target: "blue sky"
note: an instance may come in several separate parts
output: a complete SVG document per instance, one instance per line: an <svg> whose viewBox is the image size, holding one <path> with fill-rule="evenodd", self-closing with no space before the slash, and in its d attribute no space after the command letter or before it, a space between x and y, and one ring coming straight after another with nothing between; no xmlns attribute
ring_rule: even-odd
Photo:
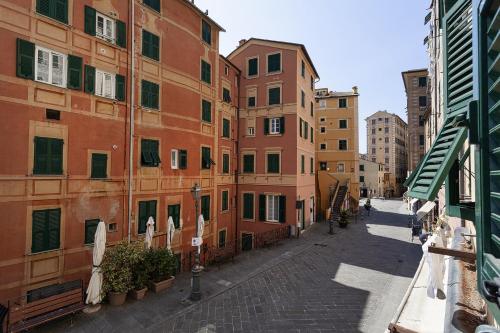
<svg viewBox="0 0 500 333"><path fill-rule="evenodd" d="M428 26L422 25L431 0L254 0L250 1L238 0L195 0L195 4L203 10L208 9L210 16L227 30L221 34L220 53L227 56L237 45L239 40L253 37L304 43L322 79L316 87L327 87L331 90L340 91L348 91L356 84L359 88L360 152L366 152L366 117L379 110L386 110L397 114L406 121L406 99L401 73L406 70L427 67L428 59L423 40L428 33Z"/></svg>

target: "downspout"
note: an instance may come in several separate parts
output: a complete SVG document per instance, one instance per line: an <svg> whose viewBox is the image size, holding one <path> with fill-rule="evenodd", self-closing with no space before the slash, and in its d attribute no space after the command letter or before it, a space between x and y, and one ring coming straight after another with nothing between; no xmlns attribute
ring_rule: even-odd
<svg viewBox="0 0 500 333"><path fill-rule="evenodd" d="M237 138L235 142L235 150L237 158L236 163L235 181L236 185L235 208L236 215L235 234L235 255L239 253L238 240L238 231L239 209L239 181L240 159L239 145L240 131L240 115L239 117L240 109L240 79L241 71L237 78L237 90L238 94L237 103L236 115L237 119L236 124L237 122L237 131L236 136Z"/></svg>
<svg viewBox="0 0 500 333"><path fill-rule="evenodd" d="M131 12L130 27L131 35L130 33L131 58L130 83L131 81L130 90L130 106L129 151L129 163L128 186L128 242L131 243L132 210L133 201L132 194L133 188L132 184L133 180L134 142L134 133L135 111L134 105L135 83L134 71L135 65L135 7L134 0L130 0Z"/></svg>

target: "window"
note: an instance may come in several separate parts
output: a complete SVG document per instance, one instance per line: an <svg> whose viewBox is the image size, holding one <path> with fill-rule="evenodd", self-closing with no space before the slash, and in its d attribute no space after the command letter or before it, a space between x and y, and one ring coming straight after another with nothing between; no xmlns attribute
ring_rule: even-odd
<svg viewBox="0 0 500 333"><path fill-rule="evenodd" d="M58 249L60 246L60 221L61 209L57 208L58 209L34 210L32 214L32 245L31 252L35 253Z"/></svg>
<svg viewBox="0 0 500 333"><path fill-rule="evenodd" d="M388 154L389 152L389 148L387 147L385 147L385 153Z"/></svg>
<svg viewBox="0 0 500 333"><path fill-rule="evenodd" d="M389 137L385 137L385 143L389 143Z"/></svg>
<svg viewBox="0 0 500 333"><path fill-rule="evenodd" d="M319 107L322 108L326 108L326 100L322 100L324 99L320 100L319 101Z"/></svg>
<svg viewBox="0 0 500 333"><path fill-rule="evenodd" d="M143 139L141 141L141 165L147 167L158 167L161 162L159 155L159 141L155 140Z"/></svg>
<svg viewBox="0 0 500 333"><path fill-rule="evenodd" d="M314 115L314 106L313 102L310 102L310 114L312 118Z"/></svg>
<svg viewBox="0 0 500 333"><path fill-rule="evenodd" d="M253 154L244 154L243 157L243 173L254 173L255 171L255 155Z"/></svg>
<svg viewBox="0 0 500 333"><path fill-rule="evenodd" d="M154 109L159 109L159 85L150 81L142 80L141 99L141 105L144 107Z"/></svg>
<svg viewBox="0 0 500 333"><path fill-rule="evenodd" d="M211 158L211 149L208 147L202 147L201 149L202 153L201 160L201 168L204 169L210 169L210 168L213 163L211 162L213 162Z"/></svg>
<svg viewBox="0 0 500 333"><path fill-rule="evenodd" d="M364 184L365 178L364 176L360 176L359 179L359 180L362 184L363 182Z"/></svg>
<svg viewBox="0 0 500 333"><path fill-rule="evenodd" d="M267 202L266 203L267 212L266 213L266 221L274 222L278 222L279 220L279 201L280 197L275 195L267 195L266 198Z"/></svg>
<svg viewBox="0 0 500 333"><path fill-rule="evenodd" d="M104 72L99 70L95 70L95 95L108 98L115 99L115 75L110 73Z"/></svg>
<svg viewBox="0 0 500 333"><path fill-rule="evenodd" d="M243 219L247 219L252 220L254 219L254 194L252 193L243 193L243 210L242 208L243 214Z"/></svg>
<svg viewBox="0 0 500 333"><path fill-rule="evenodd" d="M427 105L427 96L419 96L419 107L426 107Z"/></svg>
<svg viewBox="0 0 500 333"><path fill-rule="evenodd" d="M94 8L85 5L84 10L84 32L90 35L99 37L100 38L124 48L126 47L127 34L125 22L113 19L96 11ZM54 0L59 1L61 0Z"/></svg>
<svg viewBox="0 0 500 333"><path fill-rule="evenodd" d="M427 85L427 77L419 77L418 80L418 86L421 87L426 87Z"/></svg>
<svg viewBox="0 0 500 333"><path fill-rule="evenodd" d="M230 193L226 190L225 190L221 192L221 211L228 211L229 209L229 204L228 199L229 201L228 193Z"/></svg>
<svg viewBox="0 0 500 333"><path fill-rule="evenodd" d="M339 128L342 129L346 129L347 127L347 120L343 119L339 120Z"/></svg>
<svg viewBox="0 0 500 333"><path fill-rule="evenodd" d="M89 245L94 244L95 237L95 233L97 229L98 224L100 220L98 219L91 219L89 220L85 220L84 240L84 244Z"/></svg>
<svg viewBox="0 0 500 333"><path fill-rule="evenodd" d="M274 53L276 54L271 54L267 56L267 72L269 73L280 72L281 70L281 53Z"/></svg>
<svg viewBox="0 0 500 333"><path fill-rule="evenodd" d="M359 170L361 171L365 171L364 165L362 164L359 165Z"/></svg>
<svg viewBox="0 0 500 333"><path fill-rule="evenodd" d="M314 172L314 158L311 157L310 160L310 173L313 174Z"/></svg>
<svg viewBox="0 0 500 333"><path fill-rule="evenodd" d="M283 118L270 118L269 120L268 118L269 124L269 134L278 134L282 133L281 128L281 119Z"/></svg>
<svg viewBox="0 0 500 333"><path fill-rule="evenodd" d="M143 3L153 9L158 12L160 12L161 2L161 0L143 0Z"/></svg>
<svg viewBox="0 0 500 333"><path fill-rule="evenodd" d="M339 150L347 150L347 140L339 140Z"/></svg>
<svg viewBox="0 0 500 333"><path fill-rule="evenodd" d="M281 104L281 88L279 87L274 87L272 88L268 88L268 105L274 105Z"/></svg>
<svg viewBox="0 0 500 333"><path fill-rule="evenodd" d="M96 12L96 36L104 39L108 41L113 43L115 39L115 24L114 20L98 12Z"/></svg>
<svg viewBox="0 0 500 333"><path fill-rule="evenodd" d="M203 60L201 60L201 80L206 83L209 84L211 84L211 65Z"/></svg>
<svg viewBox="0 0 500 333"><path fill-rule="evenodd" d="M203 20L202 21L202 38L206 43L211 45L211 26L207 21Z"/></svg>
<svg viewBox="0 0 500 333"><path fill-rule="evenodd" d="M35 81L43 82L61 87L66 87L66 68L67 56L63 54L47 49L36 46Z"/></svg>
<svg viewBox="0 0 500 333"><path fill-rule="evenodd" d="M180 150L178 151L179 165L179 169L187 169L187 151L185 150Z"/></svg>
<svg viewBox="0 0 500 333"><path fill-rule="evenodd" d="M252 108L256 106L256 98L255 96L251 96L249 97L248 98L248 102L247 104L249 108Z"/></svg>
<svg viewBox="0 0 500 333"><path fill-rule="evenodd" d="M314 136L314 130L312 126L310 129L310 142L313 143L314 141L313 134Z"/></svg>
<svg viewBox="0 0 500 333"><path fill-rule="evenodd" d="M154 228L155 231L158 223L156 216L156 212L157 202L156 200L151 200L149 201L139 201L138 224L138 234L145 234L147 227L147 222L150 216L155 220Z"/></svg>
<svg viewBox="0 0 500 333"><path fill-rule="evenodd" d="M255 128L253 127L249 127L248 126L247 131L248 136L255 136Z"/></svg>
<svg viewBox="0 0 500 333"><path fill-rule="evenodd" d="M301 173L304 174L305 174L305 156L303 155L301 155Z"/></svg>
<svg viewBox="0 0 500 333"><path fill-rule="evenodd" d="M159 38L158 36L147 31L143 29L142 32L142 55L143 55L151 59L158 61L159 59Z"/></svg>
<svg viewBox="0 0 500 333"><path fill-rule="evenodd" d="M419 145L422 146L425 144L425 140L424 135L420 135L419 138Z"/></svg>
<svg viewBox="0 0 500 333"><path fill-rule="evenodd" d="M171 169L178 169L179 151L176 149L172 149L171 152Z"/></svg>
<svg viewBox="0 0 500 333"><path fill-rule="evenodd" d="M419 116L419 126L424 126L425 123L424 116L420 115Z"/></svg>
<svg viewBox="0 0 500 333"><path fill-rule="evenodd" d="M37 0L36 5L36 9L37 13L38 13L64 23L68 23L68 0Z"/></svg>
<svg viewBox="0 0 500 333"><path fill-rule="evenodd" d="M389 122L389 118L385 118L385 124L388 124Z"/></svg>
<svg viewBox="0 0 500 333"><path fill-rule="evenodd" d="M180 229L180 223L181 205L179 204L175 204L173 205L168 205L168 215L170 218L171 216L176 230Z"/></svg>
<svg viewBox="0 0 500 333"><path fill-rule="evenodd" d="M257 76L258 74L258 58L250 58L249 60L248 58L247 69L247 75L248 77Z"/></svg>
<svg viewBox="0 0 500 333"><path fill-rule="evenodd" d="M372 144L376 144L376 139L374 138L372 138L372 142L371 140Z"/></svg>
<svg viewBox="0 0 500 333"><path fill-rule="evenodd" d="M337 172L342 173L344 172L345 168L344 164L342 163L338 163L337 166Z"/></svg>
<svg viewBox="0 0 500 333"><path fill-rule="evenodd" d="M305 107L305 95L304 91L301 91L301 105L304 109Z"/></svg>
<svg viewBox="0 0 500 333"><path fill-rule="evenodd" d="M376 131L374 127L372 130L372 134L376 134Z"/></svg>
<svg viewBox="0 0 500 333"><path fill-rule="evenodd" d="M326 127L322 126L320 128L320 133L325 133L326 131Z"/></svg>
<svg viewBox="0 0 500 333"><path fill-rule="evenodd" d="M230 138L230 120L225 118L223 118L222 135L222 137L226 138Z"/></svg>
<svg viewBox="0 0 500 333"><path fill-rule="evenodd" d="M375 125L376 124L376 120L374 119L372 119L371 123L372 121L372 125Z"/></svg>
<svg viewBox="0 0 500 333"><path fill-rule="evenodd" d="M389 127L385 127L384 130L385 133L389 133Z"/></svg>
<svg viewBox="0 0 500 333"><path fill-rule="evenodd" d="M201 197L201 213L203 216L204 221L209 221L210 219L210 196L208 195L204 195L202 196Z"/></svg>
<svg viewBox="0 0 500 333"><path fill-rule="evenodd" d="M305 78L305 63L302 59L301 64L301 76Z"/></svg>
<svg viewBox="0 0 500 333"><path fill-rule="evenodd" d="M103 179L107 178L107 162L108 156L107 154L99 153L92 153L91 158L91 178L96 179Z"/></svg>
<svg viewBox="0 0 500 333"><path fill-rule="evenodd" d="M34 165L33 174L38 175L63 175L63 140L59 139L42 137L35 137L34 142Z"/></svg>
<svg viewBox="0 0 500 333"><path fill-rule="evenodd" d="M228 76L229 74L229 68L226 64L224 67L224 72L225 76Z"/></svg>
<svg viewBox="0 0 500 333"><path fill-rule="evenodd" d="M326 150L326 143L321 143L320 146L320 150Z"/></svg>
<svg viewBox="0 0 500 333"><path fill-rule="evenodd" d="M274 153L268 153L267 156L267 173L279 173L280 171L280 154Z"/></svg>
<svg viewBox="0 0 500 333"><path fill-rule="evenodd" d="M221 230L220 230L218 234L218 248L225 248L226 242L226 236L227 230L225 229Z"/></svg>
<svg viewBox="0 0 500 333"><path fill-rule="evenodd" d="M222 173L227 174L229 173L229 169L230 169L229 165L230 163L229 154L223 154L222 157Z"/></svg>
<svg viewBox="0 0 500 333"><path fill-rule="evenodd" d="M307 139L308 138L309 126L308 122L304 122L304 139Z"/></svg>
<svg viewBox="0 0 500 333"><path fill-rule="evenodd" d="M202 100L202 120L206 122L211 122L211 102L204 100Z"/></svg>
<svg viewBox="0 0 500 333"><path fill-rule="evenodd" d="M347 108L347 99L345 98L339 98L339 108Z"/></svg>
<svg viewBox="0 0 500 333"><path fill-rule="evenodd" d="M320 170L324 171L327 170L327 162L320 162L319 164Z"/></svg>
<svg viewBox="0 0 500 333"><path fill-rule="evenodd" d="M230 103L231 102L231 98L229 89L225 88L223 88L223 101L227 103Z"/></svg>
<svg viewBox="0 0 500 333"><path fill-rule="evenodd" d="M320 122L325 122L326 120L326 118L322 117L320 118Z"/></svg>

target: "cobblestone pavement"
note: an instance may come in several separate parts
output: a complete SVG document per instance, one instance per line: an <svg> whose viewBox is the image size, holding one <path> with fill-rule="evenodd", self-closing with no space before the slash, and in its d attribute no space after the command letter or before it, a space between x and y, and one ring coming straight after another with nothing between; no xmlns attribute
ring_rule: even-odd
<svg viewBox="0 0 500 333"><path fill-rule="evenodd" d="M220 269L212 268L202 274L203 300L195 304L183 301L189 290L189 274L180 275L173 290L159 295L149 294L144 301L130 301L122 307L107 307L93 315L80 314L71 321L67 319L51 324L40 331L51 332L383 332L397 308L417 268L421 255L420 245L410 242L410 231L407 227L407 214L400 200L372 200L371 216L362 216L344 229L335 228L336 235L327 235L328 225L316 224L299 239L287 240L282 245L267 249L257 250L238 256L234 264L223 265Z"/></svg>

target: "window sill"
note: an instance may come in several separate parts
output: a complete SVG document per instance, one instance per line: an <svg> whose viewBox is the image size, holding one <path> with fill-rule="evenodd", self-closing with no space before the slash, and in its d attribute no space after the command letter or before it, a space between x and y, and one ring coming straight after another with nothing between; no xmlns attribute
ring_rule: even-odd
<svg viewBox="0 0 500 333"><path fill-rule="evenodd" d="M212 88L212 83L207 83L209 82L204 81L201 79L200 78L200 82L204 85L210 88Z"/></svg>
<svg viewBox="0 0 500 333"><path fill-rule="evenodd" d="M200 42L206 46L210 48L214 48L213 47L211 43L209 43L202 38L200 38Z"/></svg>
<svg viewBox="0 0 500 333"><path fill-rule="evenodd" d="M107 177L103 178L97 178L89 177L89 180L94 181L108 181L111 180Z"/></svg>
<svg viewBox="0 0 500 333"><path fill-rule="evenodd" d="M66 86L62 85L58 85L47 82L42 81L38 80L35 78L33 81L37 83L43 84L46 85L60 89L61 89L61 91L59 91L63 93L62 89L68 89L72 90L74 89L67 88L67 84ZM36 73L33 74L36 76ZM68 83L66 82L65 82L66 84ZM77 89L76 91L78 91Z"/></svg>
<svg viewBox="0 0 500 333"><path fill-rule="evenodd" d="M266 76L269 76L281 74L284 72L281 70L278 71L268 72L267 71Z"/></svg>
<svg viewBox="0 0 500 333"><path fill-rule="evenodd" d="M202 118L201 123L208 126L213 126L212 122L211 121L203 120Z"/></svg>
<svg viewBox="0 0 500 333"><path fill-rule="evenodd" d="M153 64L161 65L161 59L157 59L159 60L150 57L146 55L141 52L141 55L144 61L145 60L155 63Z"/></svg>
<svg viewBox="0 0 500 333"><path fill-rule="evenodd" d="M246 79L251 80L251 79L255 79L259 77L259 74L255 75L249 76L247 74Z"/></svg>
<svg viewBox="0 0 500 333"><path fill-rule="evenodd" d="M54 175L48 174L31 174L31 176L37 178L54 179L54 178L59 179L63 179L67 177L66 175L62 174L52 174Z"/></svg>
<svg viewBox="0 0 500 333"><path fill-rule="evenodd" d="M221 211L221 214L227 214L231 211L229 210L230 209Z"/></svg>
<svg viewBox="0 0 500 333"><path fill-rule="evenodd" d="M254 219L250 219L242 218L243 223L244 222L248 222L253 223L257 221Z"/></svg>
<svg viewBox="0 0 500 333"><path fill-rule="evenodd" d="M160 109L157 109L141 105L141 109L144 111L149 112L160 112Z"/></svg>
<svg viewBox="0 0 500 333"><path fill-rule="evenodd" d="M141 0L141 5L142 3L143 7L147 9L153 13L159 16L161 16L161 5L160 7L160 11L158 11L155 9L149 6L142 1Z"/></svg>
<svg viewBox="0 0 500 333"><path fill-rule="evenodd" d="M43 251L33 253L31 252L27 255L29 256L35 256L45 254L59 252L63 250L60 248L56 248L58 249L54 249Z"/></svg>
<svg viewBox="0 0 500 333"><path fill-rule="evenodd" d="M68 23L63 22L48 16L42 14L36 11L36 8L35 10L35 14L40 18L46 19L52 23L56 23L63 26L67 28L73 28L71 27L73 26Z"/></svg>

